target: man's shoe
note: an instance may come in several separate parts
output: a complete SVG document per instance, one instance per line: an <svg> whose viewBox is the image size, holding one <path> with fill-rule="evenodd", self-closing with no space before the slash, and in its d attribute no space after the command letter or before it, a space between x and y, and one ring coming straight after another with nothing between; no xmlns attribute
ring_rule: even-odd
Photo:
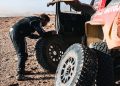
<svg viewBox="0 0 120 86"><path fill-rule="evenodd" d="M26 78L24 74L18 74L16 78L18 81L22 81L26 80Z"/></svg>

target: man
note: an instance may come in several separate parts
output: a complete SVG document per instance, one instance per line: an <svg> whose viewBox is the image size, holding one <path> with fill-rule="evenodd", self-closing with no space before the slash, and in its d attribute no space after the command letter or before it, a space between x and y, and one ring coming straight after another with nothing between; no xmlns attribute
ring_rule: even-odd
<svg viewBox="0 0 120 86"><path fill-rule="evenodd" d="M48 15L44 14L41 14L40 17L33 16L29 17L26 17L22 19L15 24L13 26L10 30L10 37L11 39L17 54L18 59L17 72L17 80L24 80L25 78L24 73L25 75L25 63L27 59L28 55L27 53L26 44L25 37L30 37L28 38L36 39L43 35L45 31L43 30L42 25L43 27L50 21L50 17L49 19ZM39 35L35 34L33 34L36 30Z"/></svg>

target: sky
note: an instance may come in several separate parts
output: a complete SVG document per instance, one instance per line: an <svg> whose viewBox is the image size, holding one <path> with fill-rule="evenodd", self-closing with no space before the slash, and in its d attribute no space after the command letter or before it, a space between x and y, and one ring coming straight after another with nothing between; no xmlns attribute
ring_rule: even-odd
<svg viewBox="0 0 120 86"><path fill-rule="evenodd" d="M0 0L0 16L14 16L19 15L17 16L22 15L29 15L41 13L46 12L51 12L52 11L53 12L54 11L54 7L53 6L47 7L47 3L52 0Z"/></svg>
<svg viewBox="0 0 120 86"><path fill-rule="evenodd" d="M47 7L47 3L53 0L0 0L0 17L13 16L21 16L28 15L37 14L45 12L50 13L55 11L54 6ZM81 0L79 1L86 2L91 1L89 0Z"/></svg>

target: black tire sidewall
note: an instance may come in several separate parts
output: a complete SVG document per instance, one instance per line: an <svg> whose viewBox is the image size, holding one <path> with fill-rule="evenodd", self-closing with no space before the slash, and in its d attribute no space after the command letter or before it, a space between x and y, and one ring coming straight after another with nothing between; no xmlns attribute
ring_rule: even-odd
<svg viewBox="0 0 120 86"><path fill-rule="evenodd" d="M39 65L40 63L42 67L48 71L55 73L57 68L57 66L59 62L57 63L58 62L55 63L53 62L51 58L50 58L48 54L49 52L48 53L49 45L54 43L59 45L62 49L63 50L64 50L63 46L64 48L63 44L64 44L62 40L58 37L49 37L47 38L42 38L39 40L38 41L36 44L36 55Z"/></svg>
<svg viewBox="0 0 120 86"><path fill-rule="evenodd" d="M109 52L107 44L106 42L99 41L101 42L97 42L93 44L92 45L94 49L97 54L98 58L98 67L97 80L96 78L97 82L97 86L114 86L114 78L113 63L113 59L110 54L110 50Z"/></svg>

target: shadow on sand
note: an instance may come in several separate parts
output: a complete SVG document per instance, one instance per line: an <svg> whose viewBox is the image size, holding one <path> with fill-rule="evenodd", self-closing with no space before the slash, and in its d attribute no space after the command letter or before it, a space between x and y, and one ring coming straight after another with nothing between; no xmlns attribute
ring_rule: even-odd
<svg viewBox="0 0 120 86"><path fill-rule="evenodd" d="M26 72L26 75L27 75L26 80L49 80L49 79L53 79L54 80L55 79L54 75L52 74L52 76L51 76L51 73L48 72L37 72L37 73L32 73L29 71ZM36 78L35 76L39 76L39 77ZM34 76L34 77L30 77L30 76ZM40 75L40 76L39 75Z"/></svg>

